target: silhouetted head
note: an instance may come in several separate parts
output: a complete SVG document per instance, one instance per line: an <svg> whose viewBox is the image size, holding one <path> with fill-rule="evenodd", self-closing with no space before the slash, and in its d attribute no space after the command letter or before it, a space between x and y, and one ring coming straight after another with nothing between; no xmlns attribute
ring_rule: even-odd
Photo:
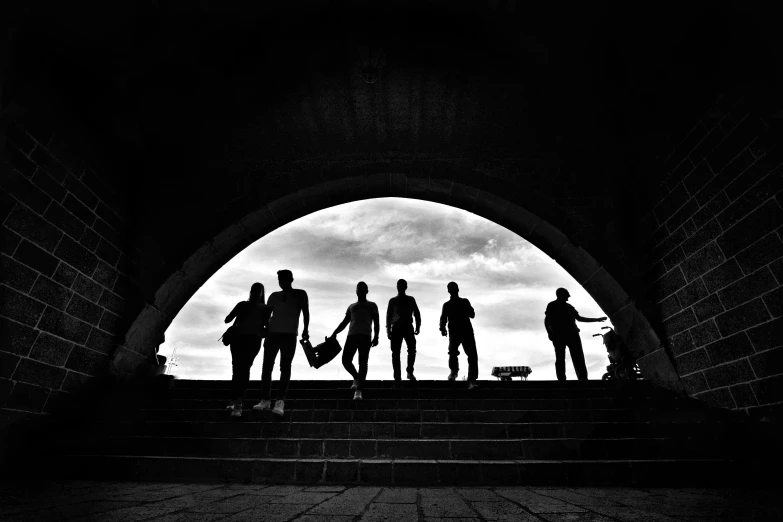
<svg viewBox="0 0 783 522"><path fill-rule="evenodd" d="M570 296L569 292L564 288L558 288L556 291L557 300L566 301Z"/></svg>
<svg viewBox="0 0 783 522"><path fill-rule="evenodd" d="M459 292L459 288L457 283L452 281L447 284L447 290L449 294L453 296L457 296Z"/></svg>
<svg viewBox="0 0 783 522"><path fill-rule="evenodd" d="M290 289L293 281L294 280L292 272L289 270L286 269L277 271L278 277L278 281L281 289L286 290Z"/></svg>
<svg viewBox="0 0 783 522"><path fill-rule="evenodd" d="M356 289L356 293L359 298L365 298L369 291L368 287L366 283L362 281L361 281L357 284Z"/></svg>
<svg viewBox="0 0 783 522"><path fill-rule="evenodd" d="M249 300L255 302L259 302L264 303L265 296L264 293L264 287L261 283L255 282L257 283L252 284L250 290L250 295Z"/></svg>
<svg viewBox="0 0 783 522"><path fill-rule="evenodd" d="M406 280L402 279L398 280L396 287L397 285L398 292L403 293L405 292L408 286Z"/></svg>

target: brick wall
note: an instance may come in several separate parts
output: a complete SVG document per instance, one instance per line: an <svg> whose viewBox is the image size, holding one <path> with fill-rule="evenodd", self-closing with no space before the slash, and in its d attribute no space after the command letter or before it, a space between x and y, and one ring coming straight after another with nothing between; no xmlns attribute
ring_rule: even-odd
<svg viewBox="0 0 783 522"><path fill-rule="evenodd" d="M783 279L782 203L783 175L783 142L774 120L762 118L740 101L711 109L673 151L665 162L667 176L661 188L662 196L652 211L659 227L654 234L655 249L652 258L657 279L651 289L660 314L661 325L684 386L691 395L716 405L762 415L780 411L783 403L783 341L781 283Z"/></svg>
<svg viewBox="0 0 783 522"><path fill-rule="evenodd" d="M133 287L134 263L130 261L126 229L127 216L119 178L102 175L98 168L83 161L66 142L69 133L56 134L30 120L6 118L0 136L0 218L2 238L0 249L0 327L3 333L0 348L0 426L28 414L50 413L67 401L73 392L88 388L90 383L106 374L117 336L127 327L128 317L138 313Z"/></svg>

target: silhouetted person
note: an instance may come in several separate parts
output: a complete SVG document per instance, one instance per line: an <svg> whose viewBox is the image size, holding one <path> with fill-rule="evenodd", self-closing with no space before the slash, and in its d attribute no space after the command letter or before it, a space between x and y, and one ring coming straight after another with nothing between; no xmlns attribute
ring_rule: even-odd
<svg viewBox="0 0 783 522"><path fill-rule="evenodd" d="M405 340L408 354L407 361L407 379L415 381L416 379L413 373L416 354L416 341L415 336L420 333L421 316L415 300L412 296L406 295L407 283L403 278L397 282L398 295L390 299L387 310L386 319L387 335L391 342L392 360L395 384L401 383L400 352L403 340ZM416 324L414 329L412 324L414 316Z"/></svg>
<svg viewBox="0 0 783 522"><path fill-rule="evenodd" d="M250 370L255 358L260 351L262 335L265 329L271 309L264 304L264 286L260 283L254 283L251 287L248 300L239 302L225 319L226 324L236 319L235 327L236 331L230 344L232 359L232 383L234 399L228 406L232 416L241 416L244 396L249 382Z"/></svg>
<svg viewBox="0 0 783 522"><path fill-rule="evenodd" d="M467 379L469 390L479 387L475 384L478 376L478 368L476 344L471 321L475 316L475 312L468 299L459 297L459 288L456 282L451 282L446 286L451 299L443 304L440 320L440 331L443 336L447 335L446 327L448 323L449 344L448 348L450 373L447 380L454 381L459 373L459 346L462 345L468 360L469 369Z"/></svg>
<svg viewBox="0 0 783 522"><path fill-rule="evenodd" d="M272 308L272 314L269 323L264 349L261 390L261 401L252 408L258 410L265 410L271 407L271 376L277 354L280 353L280 379L277 399L273 409L273 413L282 416L284 412L284 403L287 393L291 375L291 366L296 348L300 312L302 314L304 325L301 339L309 339L309 305L307 293L303 290L292 288L293 276L291 270L280 270L277 272L279 285L282 290L271 294L267 302L268 306Z"/></svg>
<svg viewBox="0 0 783 522"><path fill-rule="evenodd" d="M371 347L377 346L379 341L379 312L376 304L367 300L368 286L363 282L359 282L356 288L357 302L350 305L343 320L330 337L335 338L346 326L350 325L343 352L342 361L344 367L354 379L352 387L355 391L354 400L362 399L362 392L367 373L368 359ZM353 363L353 359L358 349L359 356L359 371L357 371ZM374 329L374 337L370 337Z"/></svg>
<svg viewBox="0 0 783 522"><path fill-rule="evenodd" d="M587 380L588 376L578 328L575 321L586 322L600 322L605 321L607 317L595 318L585 318L580 316L574 307L566 302L570 296L567 290L559 287L556 291L557 300L548 303L545 314L545 325L548 335L554 346L556 357L555 365L557 378L560 382L566 380L565 369L565 347L568 346L572 361L578 380Z"/></svg>

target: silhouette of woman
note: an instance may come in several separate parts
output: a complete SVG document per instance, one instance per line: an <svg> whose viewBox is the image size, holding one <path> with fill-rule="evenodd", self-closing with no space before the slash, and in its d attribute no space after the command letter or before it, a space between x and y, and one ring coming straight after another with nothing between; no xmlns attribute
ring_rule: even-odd
<svg viewBox="0 0 783 522"><path fill-rule="evenodd" d="M230 345L232 360L232 383L234 395L234 399L228 406L231 411L231 416L240 417L242 413L244 395L248 386L251 367L260 350L262 337L265 333L271 310L265 303L264 286L260 283L255 283L251 286L249 300L239 302L225 319L226 324L237 318L235 324L237 331Z"/></svg>

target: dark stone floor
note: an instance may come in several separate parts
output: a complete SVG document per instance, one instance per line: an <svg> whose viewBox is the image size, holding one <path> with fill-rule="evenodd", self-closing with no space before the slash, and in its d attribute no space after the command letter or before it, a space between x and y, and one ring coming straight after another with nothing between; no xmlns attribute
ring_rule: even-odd
<svg viewBox="0 0 783 522"><path fill-rule="evenodd" d="M153 520L157 522L266 521L334 522L375 521L448 521L459 522L492 521L606 522L613 521L695 521L704 522L716 520L765 521L783 520L783 509L776 491L755 489L571 488L494 487L490 488L426 488L238 485L72 481L46 482L2 482L0 493L0 521L97 521L116 522Z"/></svg>

